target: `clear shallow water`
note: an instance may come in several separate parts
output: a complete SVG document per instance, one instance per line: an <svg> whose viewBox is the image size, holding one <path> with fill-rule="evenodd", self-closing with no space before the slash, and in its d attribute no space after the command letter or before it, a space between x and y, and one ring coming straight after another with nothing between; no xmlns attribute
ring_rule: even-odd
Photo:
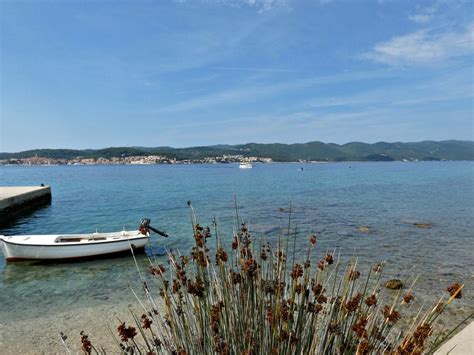
<svg viewBox="0 0 474 355"><path fill-rule="evenodd" d="M42 183L52 186L53 203L0 230L0 235L73 233L135 229L141 217L151 217L153 226L166 230L172 236L167 239L155 236L146 252L151 253L161 245L187 253L193 242L187 200L192 200L201 224L210 225L214 215L218 218L225 238L230 241L234 217L233 194L237 195L240 213L256 234L274 231L279 224L286 224L288 214L280 211L291 203L294 211L292 224L299 229L299 247L303 248L311 231L319 233L318 250L319 256L335 248L347 259L356 256L363 264L386 259L385 278L398 277L409 283L419 274L415 293L420 301L434 302L451 282L462 282L472 277L474 256L474 164L470 162L392 163L268 164L254 165L254 169L242 170L236 165L76 166L30 167L0 167L0 185L38 185ZM60 311L105 303L135 302L128 285L140 291L140 283L133 260L129 257L64 264L41 265L28 263L6 264L0 255L0 319L20 319L51 314ZM460 315L474 310L472 278L461 302ZM427 222L433 225L428 229L415 228L414 222ZM146 255L138 256L139 266L146 272ZM366 234L358 231L359 226L368 226L371 231Z"/></svg>

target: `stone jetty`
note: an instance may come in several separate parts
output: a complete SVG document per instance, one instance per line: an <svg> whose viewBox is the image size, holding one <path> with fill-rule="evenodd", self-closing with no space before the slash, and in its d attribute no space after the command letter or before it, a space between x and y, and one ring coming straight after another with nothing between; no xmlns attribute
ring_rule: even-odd
<svg viewBox="0 0 474 355"><path fill-rule="evenodd" d="M8 223L23 213L28 212L43 205L51 203L52 196L51 193L51 187L42 185L40 186L10 186L6 187L4 186L0 187L0 225Z"/></svg>

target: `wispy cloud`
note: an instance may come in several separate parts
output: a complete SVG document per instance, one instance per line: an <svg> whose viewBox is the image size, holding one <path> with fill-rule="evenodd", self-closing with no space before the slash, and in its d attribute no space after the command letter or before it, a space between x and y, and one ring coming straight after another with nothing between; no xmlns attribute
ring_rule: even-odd
<svg viewBox="0 0 474 355"><path fill-rule="evenodd" d="M189 140L199 132L207 132L212 129L212 144L224 143L230 144L245 143L252 141L263 143L279 142L290 143L319 140L328 142L345 143L349 141L360 141L373 142L382 140L387 141L416 141L422 139L433 139L437 140L450 139L453 130L457 132L459 137L466 137L466 132L462 133L469 126L466 122L466 116L469 117L471 111L447 109L443 111L436 108L417 110L402 106L395 108L355 108L341 112L329 112L323 113L310 110L296 111L291 111L284 113L269 113L257 115L237 115L232 118L196 122L173 125L170 129L172 135L190 134ZM452 131L440 130L435 124L431 125L426 122L445 122L448 112L451 117L449 122L456 122ZM406 117L405 121L399 118Z"/></svg>
<svg viewBox="0 0 474 355"><path fill-rule="evenodd" d="M321 5L326 5L333 2L335 0L318 0L318 3Z"/></svg>
<svg viewBox="0 0 474 355"><path fill-rule="evenodd" d="M439 1L435 1L434 3L429 6L425 7L421 6L417 6L416 10L411 14L408 17L409 20L418 24L426 24L432 21L433 18L438 11L441 4Z"/></svg>
<svg viewBox="0 0 474 355"><path fill-rule="evenodd" d="M288 7L290 0L201 0L202 2L207 3L212 3L225 5L231 7L240 7L247 6L255 8L259 12L263 12L278 8L284 7ZM179 3L185 3L189 0L174 0L174 2ZM322 1L332 1L330 0L319 0Z"/></svg>
<svg viewBox="0 0 474 355"><path fill-rule="evenodd" d="M398 88L395 90L380 89L366 92L350 96L334 97L325 97L312 100L306 102L305 106L314 109L327 109L338 108L347 109L364 106L367 107L382 106L386 107L405 106L409 106L413 108L416 106L436 103L440 103L474 98L472 88L463 87L464 91L447 94L443 94L433 95L430 91L423 95L418 92L403 92L403 88Z"/></svg>
<svg viewBox="0 0 474 355"><path fill-rule="evenodd" d="M364 108L380 107L391 108L404 107L414 109L426 109L428 106L445 104L451 102L455 107L455 102L472 99L474 98L473 85L470 74L472 67L468 66L464 68L448 71L441 75L431 76L419 79L407 78L395 85L393 84L388 87L384 85L370 90L363 90L351 95L329 96L317 97L304 101L301 106L310 109L321 111L337 110L338 111ZM406 89L410 86L410 90Z"/></svg>
<svg viewBox="0 0 474 355"><path fill-rule="evenodd" d="M395 37L387 41L376 44L371 51L362 56L375 62L396 66L436 64L447 60L472 54L474 51L474 23L470 23L469 25L458 31L449 31L441 32L424 30L401 36Z"/></svg>
<svg viewBox="0 0 474 355"><path fill-rule="evenodd" d="M421 25L425 25L433 21L441 19L449 19L450 15L457 11L458 9L463 7L467 7L466 11L472 11L469 0L432 0L427 6L421 5L416 5L415 9L412 11L408 17L409 20L413 22Z"/></svg>
<svg viewBox="0 0 474 355"><path fill-rule="evenodd" d="M432 18L432 16L427 14L417 14L413 15L409 15L408 18L413 22L420 24L425 24L430 22Z"/></svg>
<svg viewBox="0 0 474 355"><path fill-rule="evenodd" d="M255 72L260 72L267 73L265 72L274 73L280 73L278 72L287 73L297 72L299 71L294 69L274 68L269 68L247 67L225 67L221 66L219 67L214 67L210 69L212 69L226 71L234 71Z"/></svg>
<svg viewBox="0 0 474 355"><path fill-rule="evenodd" d="M303 89L313 86L335 84L344 82L359 81L365 81L392 77L394 74L389 71L372 71L370 72L363 72L343 73L329 76L290 80L273 83L260 84L250 85L233 89L223 90L206 95L185 100L159 109L154 112L159 113L165 113L180 112L212 107L227 104L241 103L274 96L291 91Z"/></svg>

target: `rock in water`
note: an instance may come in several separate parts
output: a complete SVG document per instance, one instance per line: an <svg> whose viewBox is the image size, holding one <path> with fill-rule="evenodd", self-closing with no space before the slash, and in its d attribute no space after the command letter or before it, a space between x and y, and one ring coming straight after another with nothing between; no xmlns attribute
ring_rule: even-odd
<svg viewBox="0 0 474 355"><path fill-rule="evenodd" d="M431 226L431 224L429 223L414 223L414 227L415 226L419 228L430 228Z"/></svg>
<svg viewBox="0 0 474 355"><path fill-rule="evenodd" d="M397 279L393 279L386 282L385 287L389 288L390 289L395 290L399 289L403 287L403 284L401 280Z"/></svg>

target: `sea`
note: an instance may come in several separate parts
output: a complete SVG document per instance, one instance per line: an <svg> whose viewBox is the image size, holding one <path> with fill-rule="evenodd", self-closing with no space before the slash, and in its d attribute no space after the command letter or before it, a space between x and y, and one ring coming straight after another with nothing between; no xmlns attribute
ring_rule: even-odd
<svg viewBox="0 0 474 355"><path fill-rule="evenodd" d="M333 253L344 262L355 260L363 268L384 260L384 279L398 278L408 286L416 279L414 294L418 304L434 304L444 293L447 286L454 282L467 283L452 317L460 319L474 310L473 266L474 262L474 162L345 162L341 163L286 163L254 164L253 169L239 169L238 164L46 166L0 166L0 186L50 185L52 189L52 203L14 221L0 230L2 235L80 233L105 232L137 229L141 218L150 218L152 226L168 233L169 238L153 235L144 253L136 255L136 264L131 256L66 263L51 263L23 262L6 264L0 255L0 319L24 319L47 316L64 311L105 304L128 304L136 302L132 291L143 294L140 276L148 273L148 257L166 265L165 250L186 254L193 244L190 201L200 225L211 226L215 237L213 223L217 222L220 238L229 245L238 217L246 223L255 239L276 240L278 233L285 233L290 222L290 232L296 239L296 251L303 257L309 234L316 233L318 240L314 256L319 259L327 252ZM429 228L418 228L417 223L429 224Z"/></svg>

